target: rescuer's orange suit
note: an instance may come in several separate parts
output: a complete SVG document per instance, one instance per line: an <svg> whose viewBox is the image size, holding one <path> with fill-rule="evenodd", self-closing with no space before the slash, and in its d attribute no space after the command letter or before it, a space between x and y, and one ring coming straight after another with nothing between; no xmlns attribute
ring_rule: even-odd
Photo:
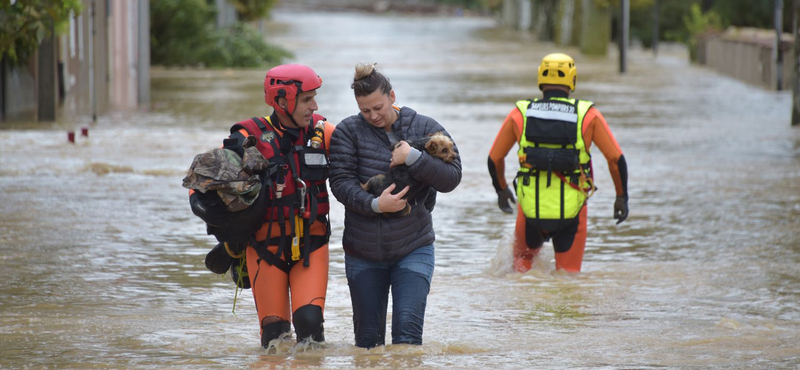
<svg viewBox="0 0 800 370"><path fill-rule="evenodd" d="M514 262L513 267L517 272L526 272L531 268L532 260L539 251L546 238L552 238L554 243L556 269L576 272L580 271L585 248L587 225L587 207L585 203L579 214L576 231L574 227L551 235L546 231L526 225L526 218L519 205L518 208L513 248ZM617 197L627 197L627 166L622 152L605 119L598 109L591 107L583 119L583 138L587 151L594 142L606 158L611 176L615 185ZM519 142L523 127L523 117L519 109L514 108L506 117L489 153L489 168L495 190L499 193L508 186L505 176L505 157L515 144ZM565 97L560 92L549 90L543 95L547 100L551 96Z"/></svg>

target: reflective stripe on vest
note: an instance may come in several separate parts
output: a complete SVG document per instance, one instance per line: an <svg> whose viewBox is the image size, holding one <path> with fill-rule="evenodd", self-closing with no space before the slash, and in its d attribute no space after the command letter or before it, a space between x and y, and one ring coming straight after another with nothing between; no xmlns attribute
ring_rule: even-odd
<svg viewBox="0 0 800 370"><path fill-rule="evenodd" d="M515 104L522 114L524 122L520 136L518 155L520 159L520 167L516 187L517 195L523 212L528 219L569 219L577 217L586 199L586 194L583 190L577 189L579 177L588 170L588 165L591 158L590 154L586 149L582 134L583 130L583 119L594 103L587 101L562 98L554 98L546 100L521 100ZM574 171L560 172L544 167L553 163L553 158L549 157L544 160L546 164L536 168L525 154L534 152L538 154L543 151L548 155L577 152L579 164Z"/></svg>

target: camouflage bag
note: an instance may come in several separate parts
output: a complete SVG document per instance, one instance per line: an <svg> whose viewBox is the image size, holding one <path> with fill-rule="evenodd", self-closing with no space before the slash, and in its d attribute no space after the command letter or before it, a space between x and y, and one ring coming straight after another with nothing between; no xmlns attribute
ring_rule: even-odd
<svg viewBox="0 0 800 370"><path fill-rule="evenodd" d="M242 158L233 150L225 148L218 148L195 156L186 176L183 180L183 187L204 193L214 190L230 212L236 212L246 209L256 201L262 185L258 174L268 168L269 163L255 147L256 137L249 136L242 145L244 149Z"/></svg>
<svg viewBox="0 0 800 370"><path fill-rule="evenodd" d="M196 191L190 197L189 201L192 212L206 223L208 234L215 236L218 241L227 243L238 250L243 248L250 242L253 235L262 225L269 202L267 191L269 187L263 181L270 181L276 170L277 164L268 162L255 147L257 139L250 135L241 146L236 139L225 139L223 148L213 150L196 156L187 175L183 180L183 186Z"/></svg>

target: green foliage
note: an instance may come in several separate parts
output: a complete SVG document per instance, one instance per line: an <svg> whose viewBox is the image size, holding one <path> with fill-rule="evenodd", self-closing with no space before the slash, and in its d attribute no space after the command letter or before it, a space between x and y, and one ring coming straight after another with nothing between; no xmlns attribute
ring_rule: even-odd
<svg viewBox="0 0 800 370"><path fill-rule="evenodd" d="M686 36L686 31L683 22L683 17L688 13L692 4L698 3L698 0L658 0L659 14L659 39L666 39L672 41L680 41L685 42ZM630 30L632 39L636 39L641 40L645 47L651 47L653 38L653 7L655 4L655 0L650 0L645 3L641 1L638 7L631 6Z"/></svg>
<svg viewBox="0 0 800 370"><path fill-rule="evenodd" d="M638 9L648 8L652 7L655 0L629 0L629 7L632 12ZM618 10L621 5L621 0L593 0L595 4L598 8L604 8L613 7Z"/></svg>
<svg viewBox="0 0 800 370"><path fill-rule="evenodd" d="M502 6L502 0L433 0L438 3L453 5L462 7L466 9L477 9L493 10L498 8Z"/></svg>
<svg viewBox="0 0 800 370"><path fill-rule="evenodd" d="M672 41L676 41L684 43L689 47L691 57L694 58L694 53L696 50L698 39L704 33L714 30L722 30L724 27L723 21L717 13L712 10L705 13L702 12L700 4L696 1L685 1L688 9L679 12L682 18L681 27L673 27L664 31L664 39ZM662 19L662 25L667 20Z"/></svg>
<svg viewBox="0 0 800 370"><path fill-rule="evenodd" d="M712 30L721 30L723 26L721 18L713 10L709 11L704 14L698 4L692 4L688 15L684 16L683 20L686 33L685 36L684 41L688 41L689 43L696 42L696 38L702 34Z"/></svg>
<svg viewBox="0 0 800 370"><path fill-rule="evenodd" d="M684 24L686 32L686 37L684 40L688 46L691 60L696 60L697 46L700 36L707 32L714 30L721 30L723 27L721 18L712 10L703 14L699 4L692 4L689 14L684 17Z"/></svg>
<svg viewBox="0 0 800 370"><path fill-rule="evenodd" d="M773 27L774 0L715 0L709 11L703 14L700 0L658 0L659 12L659 39L682 42L690 45L694 43L698 34L705 32L709 29L724 29L729 26L744 27L753 27L769 29ZM653 28L652 21L654 0L631 0L631 37L641 39L645 46L651 46ZM784 0L784 31L791 31L793 8L793 1ZM615 2L617 7L620 0L594 0L599 1Z"/></svg>
<svg viewBox="0 0 800 370"><path fill-rule="evenodd" d="M260 33L251 26L242 23L238 23L225 29L216 30L211 34L212 42L200 51L200 58L207 67L258 67L268 64L278 64L284 58L291 57L291 53L277 46L269 45L264 42Z"/></svg>
<svg viewBox="0 0 800 370"><path fill-rule="evenodd" d="M483 5L485 10L487 10L491 12L498 11L502 6L503 0L482 0Z"/></svg>
<svg viewBox="0 0 800 370"><path fill-rule="evenodd" d="M204 0L151 0L151 56L153 64L172 66L240 67L256 67L279 63L282 59L291 55L288 51L265 43L261 34L250 26L240 23L224 29L216 29L215 10Z"/></svg>
<svg viewBox="0 0 800 370"><path fill-rule="evenodd" d="M80 0L0 0L0 59L7 57L13 64L22 63L32 54L45 38L51 36L53 32L62 33L67 29L70 13L80 13L82 9Z"/></svg>
<svg viewBox="0 0 800 370"><path fill-rule="evenodd" d="M241 21L249 22L258 20L269 16L270 9L274 6L277 0L228 0L228 2L232 4L236 10L238 19Z"/></svg>
<svg viewBox="0 0 800 370"><path fill-rule="evenodd" d="M761 0L726 0L722 1L715 1L711 9L716 13L725 21L725 25L734 25L738 27L746 27L773 28L774 8L774 0L767 1ZM785 0L784 3L792 4L794 1ZM787 11L791 13L791 8Z"/></svg>
<svg viewBox="0 0 800 370"><path fill-rule="evenodd" d="M150 31L151 39L151 56L153 64L174 65L190 65L197 64L199 59L198 50L209 42L210 27L214 24L214 13L205 0L159 0L151 2L151 27Z"/></svg>

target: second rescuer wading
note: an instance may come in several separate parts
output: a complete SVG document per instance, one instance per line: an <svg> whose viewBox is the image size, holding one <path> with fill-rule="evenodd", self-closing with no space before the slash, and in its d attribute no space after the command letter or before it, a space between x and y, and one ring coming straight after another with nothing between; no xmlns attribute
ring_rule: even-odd
<svg viewBox="0 0 800 370"><path fill-rule="evenodd" d="M547 239L552 239L555 252L556 268L575 272L580 271L585 247L587 227L587 200L594 191L591 155L590 148L594 142L605 156L614 182L617 196L614 206L614 217L619 223L625 220L628 214L627 167L625 159L603 116L592 102L569 98L570 92L575 90L577 79L577 68L572 58L565 54L558 53L545 56L538 69L538 85L543 94L543 99L520 100L506 118L490 151L488 165L493 184L498 196L498 205L503 212L514 213L509 203L515 201L504 175L504 158L515 143L519 144L518 156L520 165L515 181L517 196L519 200L513 251L515 271L522 272L530 270L533 259Z"/></svg>

